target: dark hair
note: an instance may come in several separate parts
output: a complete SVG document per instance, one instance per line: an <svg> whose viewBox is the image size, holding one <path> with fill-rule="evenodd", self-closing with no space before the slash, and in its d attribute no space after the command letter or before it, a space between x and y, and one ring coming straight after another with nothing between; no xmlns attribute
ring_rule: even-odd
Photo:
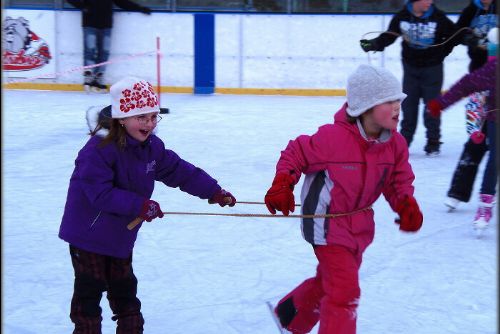
<svg viewBox="0 0 500 334"><path fill-rule="evenodd" d="M88 134L91 136L95 136L99 130L107 128L108 132L102 141L99 145L100 148L111 143L114 142L117 144L120 149L124 149L126 145L126 131L124 127L120 124L119 119L108 119L99 121L95 129Z"/></svg>
<svg viewBox="0 0 500 334"><path fill-rule="evenodd" d="M360 115L356 117L350 116L351 115L347 114L347 122L351 124L355 124L358 118L360 120L363 115L368 113L372 111L373 110L373 106L372 108L368 109L365 111Z"/></svg>
<svg viewBox="0 0 500 334"><path fill-rule="evenodd" d="M360 117L356 117L350 116L348 113L347 115L347 122L351 124L355 124L357 119Z"/></svg>

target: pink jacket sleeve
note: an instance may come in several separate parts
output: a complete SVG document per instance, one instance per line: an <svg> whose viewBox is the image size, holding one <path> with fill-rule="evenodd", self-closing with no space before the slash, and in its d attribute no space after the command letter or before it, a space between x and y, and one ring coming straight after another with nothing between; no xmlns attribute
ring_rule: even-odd
<svg viewBox="0 0 500 334"><path fill-rule="evenodd" d="M276 168L276 173L286 173L294 177L296 183L298 182L302 173L310 173L326 169L327 161L327 153L331 148L328 139L330 134L329 131L333 125L329 124L319 128L318 132L312 135L302 135L293 140L290 141L287 146L282 152Z"/></svg>
<svg viewBox="0 0 500 334"><path fill-rule="evenodd" d="M395 209L400 200L407 195L413 196L414 190L413 182L415 177L409 162L409 152L404 138L399 133L395 133L395 166L390 178L389 184L384 188L383 192L384 196L393 210L395 211Z"/></svg>

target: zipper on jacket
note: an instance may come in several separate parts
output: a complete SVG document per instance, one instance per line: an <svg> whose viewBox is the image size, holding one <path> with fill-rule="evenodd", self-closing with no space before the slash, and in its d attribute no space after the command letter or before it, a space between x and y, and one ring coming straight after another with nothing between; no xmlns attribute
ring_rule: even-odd
<svg viewBox="0 0 500 334"><path fill-rule="evenodd" d="M98 218L99 218L102 211L99 211L98 215L96 217L93 221L91 225L90 224L90 228L92 228L96 222Z"/></svg>

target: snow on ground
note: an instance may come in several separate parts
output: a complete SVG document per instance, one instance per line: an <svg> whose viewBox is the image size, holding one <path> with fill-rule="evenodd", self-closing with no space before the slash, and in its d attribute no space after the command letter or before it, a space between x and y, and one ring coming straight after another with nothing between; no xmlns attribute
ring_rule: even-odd
<svg viewBox="0 0 500 334"><path fill-rule="evenodd" d="M497 327L497 218L481 240L474 236L471 226L476 207L482 167L476 181L473 199L453 213L448 213L443 204L452 174L466 138L463 105L461 101L444 114L442 155L432 158L424 156L424 128L421 119L414 143L410 149L410 159L416 175L416 193L425 217L424 226L418 234L401 234L393 222L395 215L382 197L375 205L377 231L374 242L366 251L360 274L362 295L358 313L358 334L399 333L410 334L493 334ZM139 234L134 253L134 268L139 281L139 296L142 302L146 333L193 334L273 334L277 331L265 305L266 299L275 302L298 284L315 273L316 260L311 248L301 237L298 219L183 216L167 216L144 225ZM73 286L73 274L67 244L57 237L68 185L76 154L88 138L85 112L89 106L109 104L109 95L87 95L81 92L3 91L2 183L3 187L2 254L2 332L8 334L71 333L69 307ZM224 95L200 96L177 94L162 94L162 102L172 110L159 125L158 135L183 158L205 169L241 201L262 201L274 175L275 163L288 141L301 134L312 134L320 125L329 122L344 101L342 97L239 96ZM161 204L164 211L254 213L267 213L266 207L241 204L229 209L209 205L204 201L158 183L153 198ZM107 300L103 296L103 333L115 333ZM300 184L295 193L299 199Z"/></svg>

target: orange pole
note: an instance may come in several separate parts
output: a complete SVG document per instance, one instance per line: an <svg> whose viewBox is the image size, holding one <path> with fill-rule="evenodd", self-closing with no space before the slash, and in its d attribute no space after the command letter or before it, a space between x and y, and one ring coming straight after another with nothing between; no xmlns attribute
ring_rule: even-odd
<svg viewBox="0 0 500 334"><path fill-rule="evenodd" d="M156 39L157 51L157 85L158 103L161 108L161 93L160 74L160 57L161 59L160 52L160 39L157 35Z"/></svg>

